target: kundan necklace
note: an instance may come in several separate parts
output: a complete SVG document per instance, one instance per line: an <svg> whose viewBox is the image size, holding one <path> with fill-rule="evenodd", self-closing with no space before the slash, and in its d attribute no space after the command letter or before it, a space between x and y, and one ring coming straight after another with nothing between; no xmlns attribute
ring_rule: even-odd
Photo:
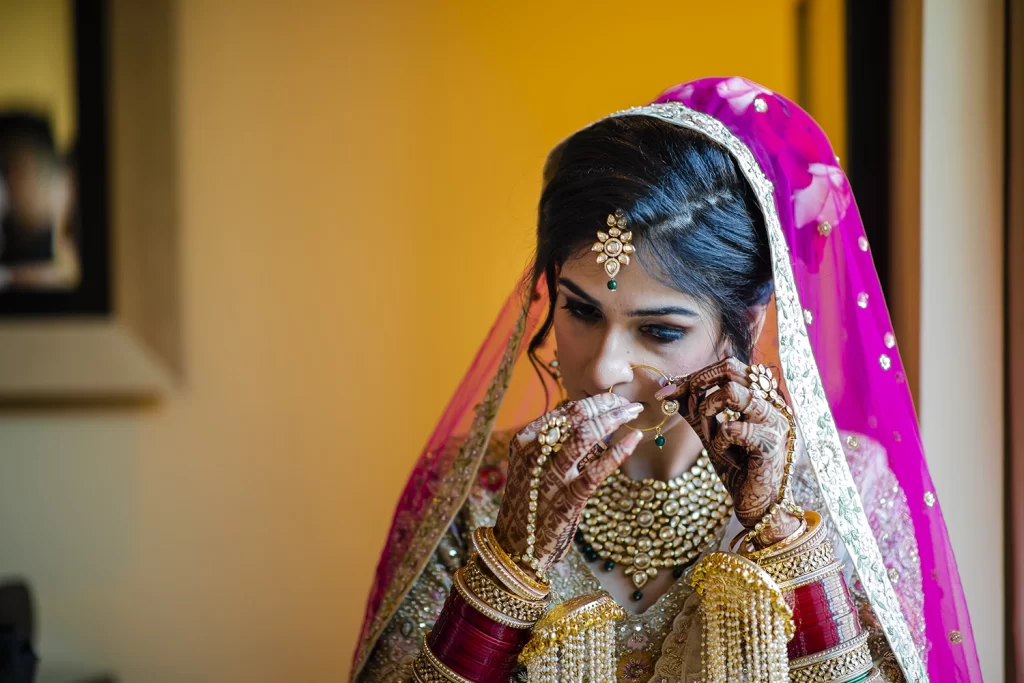
<svg viewBox="0 0 1024 683"><path fill-rule="evenodd" d="M586 503L576 537L582 553L588 562L603 560L603 569L611 572L620 563L636 589L632 596L635 601L643 598L643 585L658 574L660 568L674 567L674 575L679 578L686 566L707 549L717 544L732 512L732 500L715 472L706 452L702 452L696 463L690 470L667 482L651 479L631 480L618 469L604 481Z"/></svg>

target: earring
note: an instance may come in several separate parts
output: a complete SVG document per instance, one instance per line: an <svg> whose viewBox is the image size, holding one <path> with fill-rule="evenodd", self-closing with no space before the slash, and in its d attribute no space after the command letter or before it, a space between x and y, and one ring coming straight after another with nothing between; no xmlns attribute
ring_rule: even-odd
<svg viewBox="0 0 1024 683"><path fill-rule="evenodd" d="M563 403L568 400L567 393L562 382L562 374L560 368L560 362L557 355L557 350L555 350L554 357L555 358L548 363L548 372L555 381L558 386L561 396L561 402Z"/></svg>

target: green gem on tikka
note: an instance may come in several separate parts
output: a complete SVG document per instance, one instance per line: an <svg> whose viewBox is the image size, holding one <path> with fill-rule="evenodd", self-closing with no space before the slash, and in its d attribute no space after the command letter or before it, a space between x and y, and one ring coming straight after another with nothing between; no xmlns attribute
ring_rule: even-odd
<svg viewBox="0 0 1024 683"><path fill-rule="evenodd" d="M655 443L659 448L663 448L666 442L665 436L659 434L655 439Z"/></svg>
<svg viewBox="0 0 1024 683"><path fill-rule="evenodd" d="M617 281L613 279L608 281L607 286L609 290L613 290L613 291L617 289Z"/></svg>

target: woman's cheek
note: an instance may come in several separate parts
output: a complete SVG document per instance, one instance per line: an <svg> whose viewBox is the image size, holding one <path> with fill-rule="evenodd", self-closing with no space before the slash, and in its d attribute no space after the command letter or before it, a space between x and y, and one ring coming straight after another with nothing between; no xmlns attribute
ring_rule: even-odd
<svg viewBox="0 0 1024 683"><path fill-rule="evenodd" d="M714 363L717 359L714 353L714 349L703 343L695 343L690 339L686 339L675 345L676 348L666 349L663 356L666 367L671 369L666 371L674 375L684 375L692 373Z"/></svg>

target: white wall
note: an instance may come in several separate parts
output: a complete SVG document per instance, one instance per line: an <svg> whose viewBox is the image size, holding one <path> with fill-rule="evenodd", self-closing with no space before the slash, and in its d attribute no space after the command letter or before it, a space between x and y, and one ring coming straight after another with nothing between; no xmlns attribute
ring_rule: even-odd
<svg viewBox="0 0 1024 683"><path fill-rule="evenodd" d="M999 0L925 0L923 30L921 208L921 336L920 421L935 483L958 560L985 679L1000 682L1004 669L1003 502L1003 270L1002 266L1003 50L1003 2Z"/></svg>

